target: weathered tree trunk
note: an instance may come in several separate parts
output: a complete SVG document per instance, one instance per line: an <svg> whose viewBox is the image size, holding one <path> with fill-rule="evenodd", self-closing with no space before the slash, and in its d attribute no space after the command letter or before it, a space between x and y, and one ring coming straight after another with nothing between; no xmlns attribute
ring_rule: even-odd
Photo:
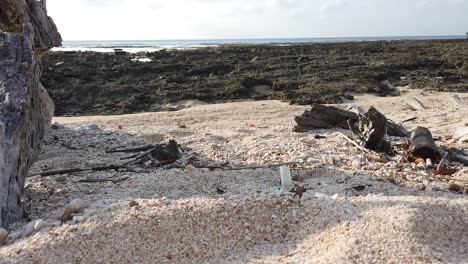
<svg viewBox="0 0 468 264"><path fill-rule="evenodd" d="M44 3L33 0L0 0L0 227L6 227L10 224L21 219L23 212L21 204L21 197L28 170L37 157L41 141L45 131L49 128L54 106L44 87L39 82L41 71L40 65L38 61L43 53L52 47L61 45L61 38L53 22L47 15Z"/></svg>
<svg viewBox="0 0 468 264"><path fill-rule="evenodd" d="M421 127L417 127L413 132L410 146L409 151L413 156L425 159L429 158L433 161L439 160L442 157L433 139L431 132L427 128Z"/></svg>
<svg viewBox="0 0 468 264"><path fill-rule="evenodd" d="M305 130L321 128L330 128L334 127L347 128L347 121L350 120L354 123L358 121L358 115L352 112L344 110L339 109L335 107L322 105L318 104L313 104L311 110L306 110L301 116L297 116L295 120L298 125L295 130Z"/></svg>
<svg viewBox="0 0 468 264"><path fill-rule="evenodd" d="M356 124L359 120L358 114L346 110L342 110L332 106L318 105L320 104L314 104L311 110L307 110L300 116L296 116L295 119L297 126L293 129L298 132L307 131L315 129L339 127L339 128L348 129L349 127L347 122L349 119L352 124ZM406 129L399 125L393 122L389 121L387 124L387 131L388 135L392 136L401 137L409 137L409 133Z"/></svg>
<svg viewBox="0 0 468 264"><path fill-rule="evenodd" d="M388 152L391 146L389 142L384 139L387 132L387 118L372 106L365 115L359 117L359 129L363 136L365 140L365 147L369 149L381 152Z"/></svg>

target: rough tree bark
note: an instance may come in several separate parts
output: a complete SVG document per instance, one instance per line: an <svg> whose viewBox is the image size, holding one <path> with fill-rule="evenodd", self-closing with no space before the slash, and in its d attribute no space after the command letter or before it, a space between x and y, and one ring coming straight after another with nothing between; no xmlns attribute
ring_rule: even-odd
<svg viewBox="0 0 468 264"><path fill-rule="evenodd" d="M317 129L338 127L345 129L349 129L348 120L356 127L359 120L359 115L353 112L336 108L337 107L315 104L313 104L311 110L307 110L300 116L296 116L295 119L297 126L293 129L297 132L302 132ZM409 132L403 127L387 119L387 132L389 136L404 137L409 137Z"/></svg>
<svg viewBox="0 0 468 264"><path fill-rule="evenodd" d="M39 82L41 71L40 58L43 53L53 47L61 45L61 37L52 19L48 17L45 7L45 1L27 0L0 0L0 227L6 227L10 224L21 219L23 214L21 200L25 179L30 167L37 157L41 141L45 132L49 127L54 108L53 103L43 86Z"/></svg>
<svg viewBox="0 0 468 264"><path fill-rule="evenodd" d="M432 133L427 128L421 127L417 127L412 134L411 143L409 151L413 156L425 159L429 158L433 161L440 160L441 156L440 152L433 139Z"/></svg>
<svg viewBox="0 0 468 264"><path fill-rule="evenodd" d="M372 106L365 115L359 117L359 130L362 134L365 140L365 147L369 149L381 152L388 152L391 146L389 142L384 139L384 138L387 133L387 118Z"/></svg>

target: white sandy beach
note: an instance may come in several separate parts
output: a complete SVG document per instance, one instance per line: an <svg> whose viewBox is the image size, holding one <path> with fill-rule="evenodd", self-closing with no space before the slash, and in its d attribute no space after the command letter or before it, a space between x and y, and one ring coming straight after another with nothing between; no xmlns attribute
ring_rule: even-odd
<svg viewBox="0 0 468 264"><path fill-rule="evenodd" d="M126 154L107 154L106 149L141 145L174 139L186 150L185 159L193 158L200 166L228 162L231 166L262 165L293 161L303 161L304 165L292 175L309 189L300 200L291 194L274 189L280 184L278 168L267 168L236 171L177 169L149 169L145 172L114 171L79 173L64 176L34 177L27 180L25 198L32 221L43 219L39 228L23 238L26 223L20 224L10 233L10 243L0 248L0 263L466 263L468 258L468 196L465 189L459 194L446 190L451 183L468 189L468 172L466 168L447 179L438 178L425 168L395 161L383 165L367 160L361 151L345 141L332 130L321 130L308 133L296 133L292 131L294 117L310 107L289 105L279 101L260 101L196 106L179 111L115 116L61 117L54 120L70 128L85 124L97 124L103 131L87 131L68 129L55 130L48 136L43 153L30 172L73 167L107 165L119 162ZM460 94L464 107L453 103L450 93L410 90L401 96L385 98L358 94L354 103L365 108L374 106L397 123L414 116L419 118L404 124L409 130L420 125L428 128L441 140L436 143L467 150L468 143L449 142L453 129L468 124L468 95ZM56 220L67 204L74 199L81 199L90 206L64 225ZM129 177L120 183L80 183L81 179L113 177ZM423 103L427 109L414 111L405 102L415 97ZM327 139L314 139L315 134L325 135Z"/></svg>

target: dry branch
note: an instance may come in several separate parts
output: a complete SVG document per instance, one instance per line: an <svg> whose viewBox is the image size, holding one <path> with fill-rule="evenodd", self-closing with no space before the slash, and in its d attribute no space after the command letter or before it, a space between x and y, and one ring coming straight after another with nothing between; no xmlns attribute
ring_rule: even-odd
<svg viewBox="0 0 468 264"><path fill-rule="evenodd" d="M97 179L86 179L80 180L77 182L86 183L97 183L108 182L117 183L125 181L130 178L128 177L109 177L111 178Z"/></svg>
<svg viewBox="0 0 468 264"><path fill-rule="evenodd" d="M416 98L414 96L413 98L406 100L406 103L414 110L423 110L427 108Z"/></svg>
<svg viewBox="0 0 468 264"><path fill-rule="evenodd" d="M86 168L71 168L67 169L51 170L33 174L28 175L28 177L33 177L38 176L45 177L50 176L67 174L79 172L95 171L99 171L114 170L118 171L119 169L126 168L126 165L111 165L107 166L96 167Z"/></svg>
<svg viewBox="0 0 468 264"><path fill-rule="evenodd" d="M146 151L155 147L155 145L148 145L146 146L134 148L123 149L111 150L105 152L107 153L132 153L137 152Z"/></svg>

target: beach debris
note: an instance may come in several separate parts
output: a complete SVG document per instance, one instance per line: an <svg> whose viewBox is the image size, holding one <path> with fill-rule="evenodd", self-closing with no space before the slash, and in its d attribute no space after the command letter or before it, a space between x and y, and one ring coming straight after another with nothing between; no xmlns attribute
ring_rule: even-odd
<svg viewBox="0 0 468 264"><path fill-rule="evenodd" d="M366 153L371 153L371 151L358 144L358 143L345 135L343 133L339 132L337 134L346 140L350 143L354 145L358 148Z"/></svg>
<svg viewBox="0 0 468 264"><path fill-rule="evenodd" d="M436 175L441 175L448 176L452 175L456 173L461 169L457 168L451 168L447 166L443 166L439 168L433 173Z"/></svg>
<svg viewBox="0 0 468 264"><path fill-rule="evenodd" d="M398 124L393 121L389 119L387 119L387 133L389 136L400 137L409 137L410 135L410 133L400 124Z"/></svg>
<svg viewBox="0 0 468 264"><path fill-rule="evenodd" d="M343 96L345 99L350 100L354 100L355 99L353 95L349 93L344 93Z"/></svg>
<svg viewBox="0 0 468 264"><path fill-rule="evenodd" d="M396 96L400 95L399 91L397 89L389 80L386 80L381 82L378 91L377 89L377 94L380 96L384 97L389 96Z"/></svg>
<svg viewBox="0 0 468 264"><path fill-rule="evenodd" d="M449 183L448 190L458 193L462 193L463 191L463 187L460 185L452 181L452 182Z"/></svg>
<svg viewBox="0 0 468 264"><path fill-rule="evenodd" d="M394 146L400 149L405 150L409 149L409 148L411 145L411 141L409 139L405 139L402 143L398 144L397 144Z"/></svg>
<svg viewBox="0 0 468 264"><path fill-rule="evenodd" d="M439 186L432 184L429 186L425 188L426 192L447 192L447 190Z"/></svg>
<svg viewBox="0 0 468 264"><path fill-rule="evenodd" d="M298 186L292 191L294 192L293 199L295 199L297 195L298 198L299 196L299 199L302 199L303 194L308 190L304 187L306 186Z"/></svg>
<svg viewBox="0 0 468 264"><path fill-rule="evenodd" d="M299 129L302 130L311 130L321 128L331 128L333 127L348 128L347 121L350 120L354 122L358 122L358 115L352 112L344 110L331 106L327 106L319 104L313 104L311 110L307 110L300 116L294 117Z"/></svg>
<svg viewBox="0 0 468 264"><path fill-rule="evenodd" d="M82 168L73 168L56 170L46 171L29 175L28 177L41 176L43 177L48 176L66 174L89 171L103 171L112 170L119 171L117 170L128 168L130 165L143 163L149 160L153 160L162 165L175 163L180 158L182 154L176 141L175 140L171 140L167 143L153 145L149 145L135 148L111 150L107 151L107 153L123 153L140 152L124 159L129 160L121 164L113 164L106 166L102 166Z"/></svg>
<svg viewBox="0 0 468 264"><path fill-rule="evenodd" d="M40 231L45 225L45 223L42 219L38 219L30 222L25 226L22 232L22 237L24 238L29 236L36 232Z"/></svg>
<svg viewBox="0 0 468 264"><path fill-rule="evenodd" d="M439 149L436 145L431 132L426 128L422 127L418 127L412 132L411 144L409 148L409 154L417 158L421 158L425 160L429 158L433 161L440 160L441 156Z"/></svg>
<svg viewBox="0 0 468 264"><path fill-rule="evenodd" d="M90 178L80 180L77 182L84 183L95 183L110 182L114 183L114 184L122 182L127 180L130 178L127 176L123 176L125 177L113 177L105 178L101 179L97 178L94 179Z"/></svg>
<svg viewBox="0 0 468 264"><path fill-rule="evenodd" d="M370 160L380 163L388 163L390 161L389 158L383 155L376 154L370 153L366 153L366 158L368 158Z"/></svg>
<svg viewBox="0 0 468 264"><path fill-rule="evenodd" d="M414 121L418 119L418 117L413 117L406 119L400 122L403 123Z"/></svg>
<svg viewBox="0 0 468 264"><path fill-rule="evenodd" d="M44 177L48 176L61 175L74 173L79 172L94 171L98 171L113 170L117 171L120 169L125 168L128 166L120 165L111 165L107 166L98 167L82 168L73 168L54 170L50 170L41 172L28 175L28 177L32 177L39 176Z"/></svg>
<svg viewBox="0 0 468 264"><path fill-rule="evenodd" d="M423 110L427 108L422 104L422 102L415 97L406 100L406 104L414 111Z"/></svg>
<svg viewBox="0 0 468 264"><path fill-rule="evenodd" d="M85 209L89 207L88 203L87 203L81 199L74 199L67 205L64 211L58 219L64 222L65 222L72 219L74 214L82 212Z"/></svg>
<svg viewBox="0 0 468 264"><path fill-rule="evenodd" d="M359 130L362 134L365 141L365 147L375 151L387 153L391 146L389 142L384 139L387 131L387 121L386 117L382 114L374 107L370 107L367 113L363 116L359 116Z"/></svg>
<svg viewBox="0 0 468 264"><path fill-rule="evenodd" d="M65 126L57 122L53 122L51 126L51 129L56 130L64 129L65 127Z"/></svg>
<svg viewBox="0 0 468 264"><path fill-rule="evenodd" d="M432 159L428 158L426 160L426 167L429 168L433 167L434 165L432 161Z"/></svg>
<svg viewBox="0 0 468 264"><path fill-rule="evenodd" d="M220 195L225 194L225 190L221 188L216 188L217 195L218 194Z"/></svg>
<svg viewBox="0 0 468 264"><path fill-rule="evenodd" d="M448 166L447 165L447 159L448 153L446 153L441 159L434 174L437 175L443 175L447 176L448 175L452 175L459 171L459 169L457 168L452 168Z"/></svg>
<svg viewBox="0 0 468 264"><path fill-rule="evenodd" d="M287 166L281 166L280 169L281 185L284 190L288 190L291 189L292 185L292 178L290 168Z"/></svg>
<svg viewBox="0 0 468 264"><path fill-rule="evenodd" d="M139 206L139 203L134 200L130 201L128 205L130 208L133 207Z"/></svg>
<svg viewBox="0 0 468 264"><path fill-rule="evenodd" d="M147 146L138 147L134 148L120 149L109 150L105 152L107 153L133 153L137 152L146 151L154 148L154 145L145 145Z"/></svg>
<svg viewBox="0 0 468 264"><path fill-rule="evenodd" d="M468 166L468 157L462 154L460 154L456 151L453 151L449 152L448 156L451 161L454 161L463 164L464 166Z"/></svg>
<svg viewBox="0 0 468 264"><path fill-rule="evenodd" d="M358 113L352 111L340 109L336 107L317 104L314 104L310 110L306 110L301 116L296 116L295 120L297 124L294 128L294 131L299 132L305 132L317 129L330 128L339 127L337 128L349 129L351 124L354 129L358 130L359 116L366 115L366 111L356 110ZM410 134L404 127L392 121L387 119L387 133L389 136L402 137L408 137ZM360 109L358 106L352 109Z"/></svg>

